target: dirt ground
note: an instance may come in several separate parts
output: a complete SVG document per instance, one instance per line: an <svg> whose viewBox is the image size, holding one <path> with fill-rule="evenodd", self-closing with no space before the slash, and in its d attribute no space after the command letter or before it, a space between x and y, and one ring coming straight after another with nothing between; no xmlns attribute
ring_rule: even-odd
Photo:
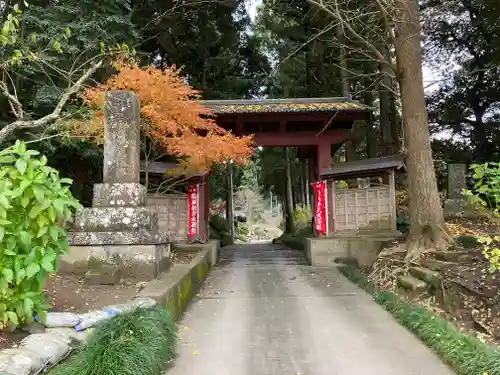
<svg viewBox="0 0 500 375"><path fill-rule="evenodd" d="M441 289L419 294L410 293L398 288L395 281L398 274L406 272L401 265L404 254L396 253L379 260L375 267L379 272L373 274L373 270L364 270L367 275L371 274L379 288L393 290L409 299L414 303L428 308L452 321L461 329L473 334L483 341L500 346L500 276L498 272L490 273L488 269L489 264L482 252L481 245L467 247L456 247L451 249L467 255L458 260L450 262L445 269L439 270L443 280ZM486 220L456 219L447 222L447 229L454 236L477 236L483 234L498 234L498 226ZM423 258L436 259L435 254L429 253ZM384 272L379 271L385 267Z"/></svg>
<svg viewBox="0 0 500 375"><path fill-rule="evenodd" d="M70 275L52 275L46 282L45 292L47 301L54 307L50 311L78 312L82 313L98 309L110 305L122 303L133 298L142 287L144 287L144 283L138 283L131 281L124 280L123 284L117 285L89 285L84 283L83 277ZM14 332L0 331L0 349L11 347L29 334L21 330ZM196 255L196 253L180 253L172 252L172 260L174 264L188 264Z"/></svg>

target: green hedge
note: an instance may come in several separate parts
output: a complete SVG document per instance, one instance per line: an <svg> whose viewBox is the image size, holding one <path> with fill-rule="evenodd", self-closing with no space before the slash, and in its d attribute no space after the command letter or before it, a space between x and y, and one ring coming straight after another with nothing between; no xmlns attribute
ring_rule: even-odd
<svg viewBox="0 0 500 375"><path fill-rule="evenodd" d="M157 308L152 309L142 309L129 313L122 314L97 326L86 345L74 356L54 369L49 375L160 375L164 371L166 363L173 358L175 352L176 334L176 327L167 309Z"/></svg>
<svg viewBox="0 0 500 375"><path fill-rule="evenodd" d="M339 269L345 276L373 296L374 300L388 311L404 326L416 335L446 362L453 367L458 375L500 375L500 352L471 336L458 331L456 327L448 321L434 315L429 309L414 307L392 292L378 292L373 284L362 275L352 266L344 266Z"/></svg>

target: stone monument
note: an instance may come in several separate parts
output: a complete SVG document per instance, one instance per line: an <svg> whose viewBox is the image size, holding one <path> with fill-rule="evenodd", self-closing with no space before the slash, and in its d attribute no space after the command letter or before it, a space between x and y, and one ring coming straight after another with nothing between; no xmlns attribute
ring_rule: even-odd
<svg viewBox="0 0 500 375"><path fill-rule="evenodd" d="M146 207L147 188L140 184L140 107L138 98L133 92L118 91L106 93L104 110L105 120L105 134L103 183L94 185L93 208L85 208L75 214L74 229L69 238L70 251L62 257L62 268L68 268L73 272L85 272L86 279L91 283L111 284L122 278L130 277L141 280L153 279L169 265L171 239L168 233L158 233L158 214L153 207Z"/></svg>
<svg viewBox="0 0 500 375"><path fill-rule="evenodd" d="M448 178L447 197L444 203L444 212L446 216L462 216L465 212L467 208L467 200L463 192L467 188L466 181L466 164L448 164Z"/></svg>

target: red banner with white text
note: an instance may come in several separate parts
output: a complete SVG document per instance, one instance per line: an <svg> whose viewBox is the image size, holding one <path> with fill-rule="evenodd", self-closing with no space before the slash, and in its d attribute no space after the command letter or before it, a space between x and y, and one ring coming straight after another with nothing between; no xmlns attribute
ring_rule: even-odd
<svg viewBox="0 0 500 375"><path fill-rule="evenodd" d="M191 185L188 189L188 236L194 236L198 235L199 231L199 185Z"/></svg>
<svg viewBox="0 0 500 375"><path fill-rule="evenodd" d="M315 195L315 228L318 234L326 234L328 229L327 216L327 190L326 181L318 181L312 183Z"/></svg>

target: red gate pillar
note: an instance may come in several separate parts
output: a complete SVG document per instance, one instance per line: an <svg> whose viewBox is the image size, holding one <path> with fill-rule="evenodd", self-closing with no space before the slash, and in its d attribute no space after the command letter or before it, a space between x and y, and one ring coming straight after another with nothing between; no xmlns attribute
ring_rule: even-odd
<svg viewBox="0 0 500 375"><path fill-rule="evenodd" d="M200 231L199 236L200 240L204 241L208 240L208 232L209 210L209 182L208 175L206 175L201 179L200 186L200 200L199 204L200 206L199 229Z"/></svg>
<svg viewBox="0 0 500 375"><path fill-rule="evenodd" d="M318 141L317 148L317 174L319 179L321 173L331 168L332 163L331 150L331 141L327 138L322 138L320 134Z"/></svg>
<svg viewBox="0 0 500 375"><path fill-rule="evenodd" d="M316 172L317 180L321 180L321 173L326 171L331 168L332 164L331 145L331 141L327 138L320 135L318 140L317 149L317 157ZM331 179L326 182L327 207L328 229L328 233L332 233L334 230L334 214L333 195L334 183Z"/></svg>
<svg viewBox="0 0 500 375"><path fill-rule="evenodd" d="M188 226L193 225L195 235L188 234L188 241L204 241L208 240L209 209L209 179L207 174L203 176L194 178L190 180L191 185L196 187L196 193L189 193L197 195L194 197L188 198L188 206L191 205L195 208L188 208L188 210L194 210L196 216L192 217L190 212L189 217ZM195 220L192 224L191 220Z"/></svg>

